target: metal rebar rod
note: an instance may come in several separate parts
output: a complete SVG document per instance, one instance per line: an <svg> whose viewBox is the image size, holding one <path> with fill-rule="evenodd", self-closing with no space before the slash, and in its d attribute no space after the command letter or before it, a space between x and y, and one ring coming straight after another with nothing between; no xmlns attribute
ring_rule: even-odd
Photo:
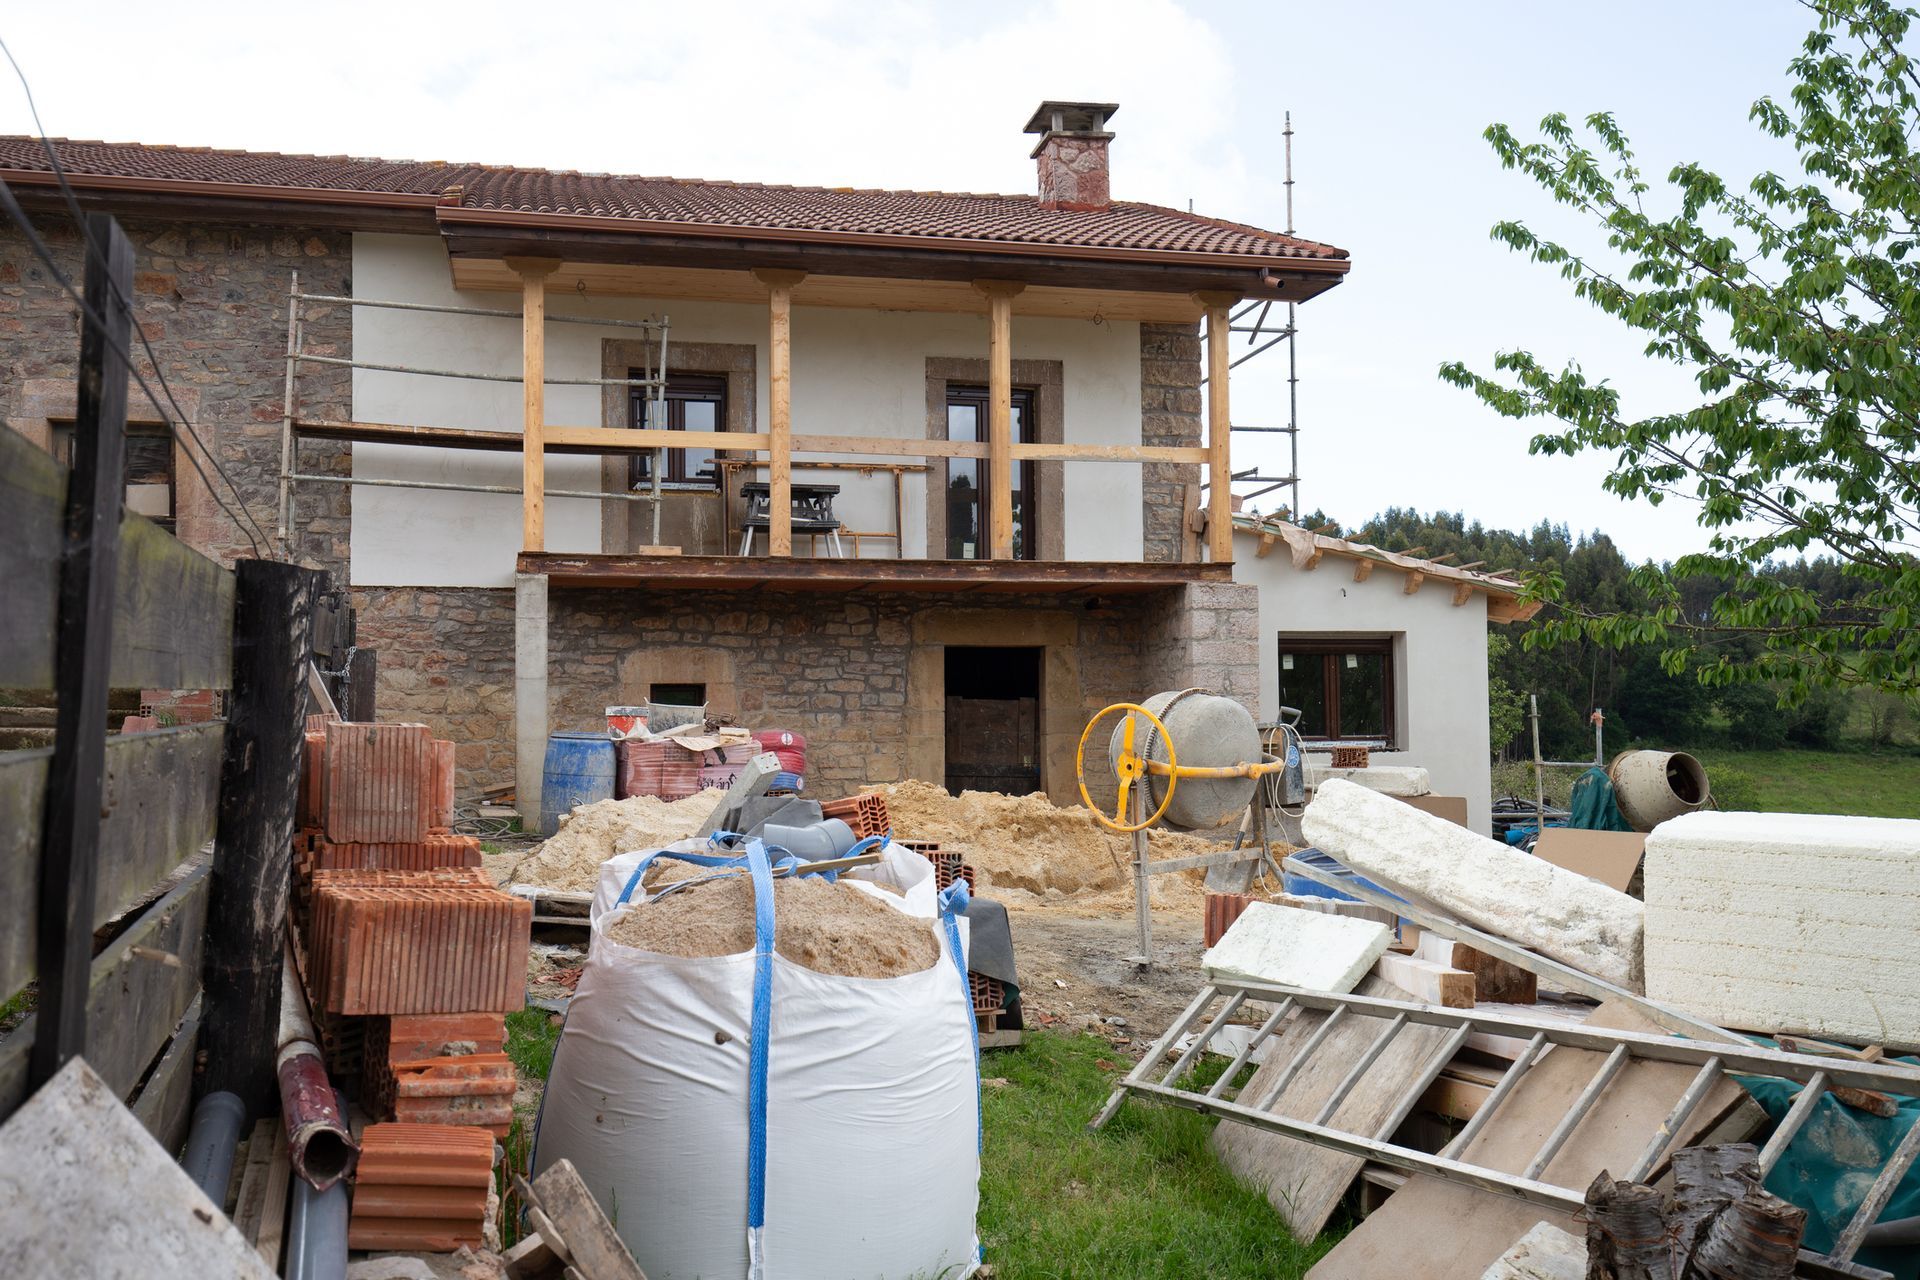
<svg viewBox="0 0 1920 1280"><path fill-rule="evenodd" d="M1516 1058L1458 1135L1444 1148L1442 1154L1451 1156L1463 1153L1480 1131L1484 1128L1531 1067L1536 1065L1543 1053L1547 1037L1543 1031L1534 1035L1520 1055Z"/></svg>
<svg viewBox="0 0 1920 1280"><path fill-rule="evenodd" d="M1361 1057L1357 1059L1329 1097L1316 1117L1313 1123L1324 1125L1330 1120L1368 1068L1378 1059L1401 1029L1407 1025L1408 1019L1404 1013L1392 1019Z"/></svg>
<svg viewBox="0 0 1920 1280"><path fill-rule="evenodd" d="M1830 1077L1826 1071L1817 1072L1804 1086L1792 1106L1783 1118L1759 1155L1759 1170L1763 1179L1768 1175L1799 1131L1810 1117L1820 1097L1827 1089Z"/></svg>
<svg viewBox="0 0 1920 1280"><path fill-rule="evenodd" d="M1311 1035L1298 1054L1286 1066L1275 1081L1254 1104L1254 1110L1267 1111L1292 1081L1311 1056L1328 1037L1345 1019L1350 1009L1342 1004L1330 1012L1321 1024Z"/></svg>
<svg viewBox="0 0 1920 1280"><path fill-rule="evenodd" d="M303 353L294 357L300 361L347 368L403 374L519 384L523 380L521 374L501 374L396 365ZM629 386L652 387L661 383L659 378L569 378L545 377L542 385L575 386Z"/></svg>
<svg viewBox="0 0 1920 1280"><path fill-rule="evenodd" d="M523 314L517 310L469 307L356 298L333 295L295 294L302 301L360 307L520 320ZM666 320L641 320L568 316L547 313L547 321L644 329L664 328Z"/></svg>
<svg viewBox="0 0 1920 1280"><path fill-rule="evenodd" d="M1627 1181L1638 1183L1646 1180L1664 1150L1679 1134L1682 1127L1700 1104L1708 1091L1721 1075L1722 1059L1717 1056L1708 1059L1676 1103L1674 1107L1625 1176Z"/></svg>
<svg viewBox="0 0 1920 1280"><path fill-rule="evenodd" d="M1878 1219L1900 1183L1920 1155L1920 1121L1911 1125L1893 1155L1879 1173L1853 1217L1837 1239L1830 1255L1842 1263L1849 1262L1862 1245L1868 1231Z"/></svg>
<svg viewBox="0 0 1920 1280"><path fill-rule="evenodd" d="M1521 1175L1529 1179L1537 1179L1556 1156L1579 1124L1586 1119L1604 1091L1625 1065L1629 1057L1628 1045L1622 1044L1614 1048L1570 1108L1561 1118Z"/></svg>
<svg viewBox="0 0 1920 1280"><path fill-rule="evenodd" d="M1293 1000L1289 998L1280 1002L1235 1057L1219 1078L1207 1092L1208 1097L1220 1097L1233 1078L1243 1069L1259 1045L1266 1040L1295 1006Z"/></svg>
<svg viewBox="0 0 1920 1280"><path fill-rule="evenodd" d="M523 493L519 486L500 486L455 482L443 482L385 479L302 473L290 473L288 478L294 481L336 484L358 487L366 486L483 493L514 496ZM547 489L543 492L549 497L642 502L659 501L652 492L580 491Z"/></svg>
<svg viewBox="0 0 1920 1280"><path fill-rule="evenodd" d="M1469 1025L1462 1023L1453 1030L1377 1130L1375 1136L1379 1141L1387 1141L1411 1113L1426 1090L1451 1061L1470 1033Z"/></svg>
<svg viewBox="0 0 1920 1280"><path fill-rule="evenodd" d="M1144 1084L1151 1064L1161 1060L1169 1048L1201 1014L1218 993L1218 988L1210 983L1203 988L1127 1075L1119 1082L1100 1112L1088 1127L1097 1132L1116 1113L1130 1087Z"/></svg>
<svg viewBox="0 0 1920 1280"><path fill-rule="evenodd" d="M1246 1000L1245 992L1234 992L1176 1061L1167 1074L1162 1078L1161 1083L1168 1086L1177 1086L1216 1033Z"/></svg>

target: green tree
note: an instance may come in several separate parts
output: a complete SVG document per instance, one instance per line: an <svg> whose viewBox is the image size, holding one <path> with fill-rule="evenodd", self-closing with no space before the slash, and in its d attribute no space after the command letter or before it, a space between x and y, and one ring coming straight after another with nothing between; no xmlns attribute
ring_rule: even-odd
<svg viewBox="0 0 1920 1280"><path fill-rule="evenodd" d="M1510 685L1503 674L1503 664L1512 648L1511 639L1497 632L1489 631L1487 639L1488 651L1489 742L1493 756L1504 757L1507 749L1520 734L1525 724L1525 705L1521 694Z"/></svg>
<svg viewBox="0 0 1920 1280"><path fill-rule="evenodd" d="M1557 202L1591 217L1604 232L1605 250L1588 256L1508 220L1492 236L1570 280L1575 295L1646 335L1645 354L1688 370L1701 400L1680 412L1627 416L1617 389L1571 362L1556 371L1525 349L1498 353L1490 376L1451 362L1440 373L1509 418L1558 420L1531 440L1535 454L1612 453L1609 491L1655 504L1671 497L1696 501L1709 550L1633 571L1634 594L1603 603L1581 600L1567 571L1550 565L1532 575L1528 590L1551 605L1524 637L1526 647L1592 643L1615 648L1655 644L1669 673L1693 668L1705 685L1772 684L1784 706L1799 705L1816 687L1867 685L1920 705L1920 451L1920 150L1920 80L1904 49L1916 14L1881 0L1807 0L1818 22L1789 66L1794 85L1785 102L1760 98L1750 116L1764 132L1795 147L1799 174L1761 173L1740 191L1697 162L1677 165L1657 193L1611 114L1588 116L1583 133L1557 113L1527 142L1499 123L1485 133L1503 165L1527 173ZM1782 560L1825 551L1850 589L1819 591L1808 577L1769 572ZM1710 579L1710 594L1681 589Z"/></svg>

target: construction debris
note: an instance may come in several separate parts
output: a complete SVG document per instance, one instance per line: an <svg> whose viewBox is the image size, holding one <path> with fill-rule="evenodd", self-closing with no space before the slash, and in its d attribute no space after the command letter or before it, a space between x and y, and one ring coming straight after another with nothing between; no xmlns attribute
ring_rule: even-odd
<svg viewBox="0 0 1920 1280"><path fill-rule="evenodd" d="M1385 952L1393 934L1385 925L1255 901L1248 906L1223 936L1203 957L1202 966L1210 980L1262 982L1340 993L1351 991Z"/></svg>
<svg viewBox="0 0 1920 1280"><path fill-rule="evenodd" d="M505 1273L514 1280L648 1280L570 1162L562 1159L557 1161L530 1184L521 1178L516 1183L527 1212L529 1234L503 1258Z"/></svg>
<svg viewBox="0 0 1920 1280"><path fill-rule="evenodd" d="M1586 1192L1588 1266L1594 1274L1650 1280L1715 1280L1719 1277L1738 1277L1742 1280L1783 1280L1795 1274L1807 1213L1762 1189L1757 1149L1745 1144L1684 1149L1674 1154L1671 1192L1598 1174Z"/></svg>
<svg viewBox="0 0 1920 1280"><path fill-rule="evenodd" d="M1697 812L1665 822L1648 837L1646 857L1647 973L1649 996L1725 1025L1835 1037L1903 1049L1920 1048L1920 955L1912 944L1909 924L1920 911L1920 820L1813 815Z"/></svg>
<svg viewBox="0 0 1920 1280"><path fill-rule="evenodd" d="M719 790L704 790L680 800L670 801L651 796L638 796L580 806L562 819L559 831L511 870L514 883L589 893L596 885L602 864L618 853L662 848L693 836L726 794Z"/></svg>
<svg viewBox="0 0 1920 1280"><path fill-rule="evenodd" d="M385 1123L366 1126L356 1173L348 1242L355 1249L452 1251L462 1245L481 1245L492 1179L494 1142L485 1130L463 1126Z"/></svg>
<svg viewBox="0 0 1920 1280"><path fill-rule="evenodd" d="M1588 1280L1588 1253L1584 1240L1545 1221L1536 1224L1482 1273L1480 1280Z"/></svg>
<svg viewBox="0 0 1920 1280"><path fill-rule="evenodd" d="M1307 839L1357 873L1382 877L1480 926L1633 992L1642 990L1641 954L1644 910L1628 896L1364 788L1335 779L1320 787L1302 822Z"/></svg>

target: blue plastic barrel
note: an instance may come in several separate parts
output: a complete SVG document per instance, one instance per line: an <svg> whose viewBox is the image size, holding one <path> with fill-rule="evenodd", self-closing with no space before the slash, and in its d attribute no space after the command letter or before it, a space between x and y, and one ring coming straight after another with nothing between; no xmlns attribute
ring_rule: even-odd
<svg viewBox="0 0 1920 1280"><path fill-rule="evenodd" d="M541 834L551 835L558 829L559 819L577 806L613 798L616 769L615 745L606 733L558 732L550 735L545 756L539 821Z"/></svg>

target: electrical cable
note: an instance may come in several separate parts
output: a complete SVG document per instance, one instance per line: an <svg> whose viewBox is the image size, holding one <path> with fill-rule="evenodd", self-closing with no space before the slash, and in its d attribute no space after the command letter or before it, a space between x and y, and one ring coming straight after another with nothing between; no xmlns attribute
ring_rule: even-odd
<svg viewBox="0 0 1920 1280"><path fill-rule="evenodd" d="M188 457L212 497L250 543L256 557L262 556L261 541L272 541L246 503L245 496L212 449L198 435L175 396L152 344L135 315L132 300L122 291L118 282L108 275L107 281L114 298L127 313L133 334L137 334L167 401L164 405L133 362L130 350L115 352L174 437L184 448L191 439ZM0 53L5 55L23 89L40 146L47 155L53 173L79 233L84 257L106 265L86 229L83 212L38 114L30 84L4 40L0 38ZM92 313L60 268L2 179L0 189L8 214L29 238L33 248L58 283L92 323L106 330L101 317ZM196 454L204 454L229 489L245 518L244 522L220 497Z"/></svg>

